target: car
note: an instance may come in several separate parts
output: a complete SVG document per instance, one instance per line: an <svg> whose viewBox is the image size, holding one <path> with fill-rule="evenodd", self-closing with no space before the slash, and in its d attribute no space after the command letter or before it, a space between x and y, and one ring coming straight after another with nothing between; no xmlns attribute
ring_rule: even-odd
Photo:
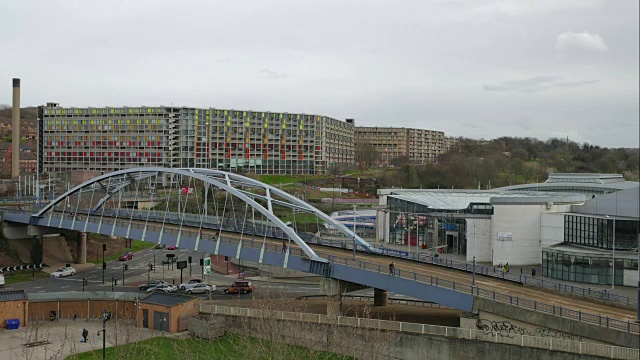
<svg viewBox="0 0 640 360"><path fill-rule="evenodd" d="M174 245L170 245L165 248L168 250L176 250L178 247Z"/></svg>
<svg viewBox="0 0 640 360"><path fill-rule="evenodd" d="M216 289L215 285L211 285L204 283L199 283L194 286L186 291L188 295L189 294L195 294L199 293L200 294L205 293L203 294L208 294L215 291Z"/></svg>
<svg viewBox="0 0 640 360"><path fill-rule="evenodd" d="M73 267L63 267L52 273L51 272L51 277L54 278L60 278L75 275L76 271Z"/></svg>
<svg viewBox="0 0 640 360"><path fill-rule="evenodd" d="M168 293L177 291L177 287L173 285L167 283L163 283L151 288L147 289L147 293L158 292L166 292Z"/></svg>
<svg viewBox="0 0 640 360"><path fill-rule="evenodd" d="M146 283L139 285L139 290L147 290L150 288L152 288L162 284L168 284L168 283L162 280L151 280Z"/></svg>
<svg viewBox="0 0 640 360"><path fill-rule="evenodd" d="M198 284L204 283L204 281L202 279L194 278L185 283L180 284L179 287L180 290L187 290L191 288L192 288Z"/></svg>
<svg viewBox="0 0 640 360"><path fill-rule="evenodd" d="M224 289L224 293L227 294L236 293L241 294L250 293L254 290L254 286L253 286L251 281L235 281L231 286Z"/></svg>
<svg viewBox="0 0 640 360"><path fill-rule="evenodd" d="M156 249L162 249L166 248L166 245L164 244L157 244L153 247Z"/></svg>
<svg viewBox="0 0 640 360"><path fill-rule="evenodd" d="M133 259L133 253L129 251L130 252L125 252L120 256L119 260L121 261L125 261Z"/></svg>
<svg viewBox="0 0 640 360"><path fill-rule="evenodd" d="M0 288L4 287L5 285L5 281L4 274L0 273Z"/></svg>

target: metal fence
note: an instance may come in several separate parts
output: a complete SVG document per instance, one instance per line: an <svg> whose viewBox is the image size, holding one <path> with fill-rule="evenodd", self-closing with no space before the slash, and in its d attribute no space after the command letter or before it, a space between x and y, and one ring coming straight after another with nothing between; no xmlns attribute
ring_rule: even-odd
<svg viewBox="0 0 640 360"><path fill-rule="evenodd" d="M531 300L470 285L419 273L396 269L395 276L434 286L440 287L462 292L527 309L560 317L593 324L613 329L634 333L640 333L640 323L609 318L598 314L593 314ZM198 237L204 240L217 241L219 237L209 234L202 234L199 228L214 229L231 232L237 232L238 227L219 224L209 224L205 227L198 217L197 222L186 217L180 221L180 229L164 228L167 216L163 213L162 221L148 212L142 212L145 216L145 224L137 223L132 221L138 211L118 210L113 218L100 216L100 226L114 227L121 226L130 228L162 230L164 234ZM71 229L81 231L85 227L90 218L98 217L78 214L56 213L55 218L52 213L43 219L47 225L62 227L62 219L73 220ZM357 268L380 273L386 273L386 269L382 265L354 259L350 257L341 257L333 255L328 255L328 260L332 263L338 263ZM255 234L260 236L257 240L253 237L243 242L243 247L260 248L264 246L266 251L281 252L279 245L262 241L262 237L277 237L269 235L273 230L266 227L264 233ZM305 254L300 248L290 248L290 254L306 258ZM219 238L221 242L233 244L237 243L236 239L227 236ZM130 218L122 216L125 212ZM321 243L327 240L320 238ZM344 247L349 244L339 244Z"/></svg>
<svg viewBox="0 0 640 360"><path fill-rule="evenodd" d="M505 334L498 332L432 325L353 317L333 316L319 314L303 313L212 305L201 305L199 310L201 314L209 314L253 318L261 318L265 317L287 321L295 321L346 326L431 335L489 342L579 354L609 357L613 359L640 359L640 350L629 348L600 344L557 339L549 337L541 337L513 334Z"/></svg>

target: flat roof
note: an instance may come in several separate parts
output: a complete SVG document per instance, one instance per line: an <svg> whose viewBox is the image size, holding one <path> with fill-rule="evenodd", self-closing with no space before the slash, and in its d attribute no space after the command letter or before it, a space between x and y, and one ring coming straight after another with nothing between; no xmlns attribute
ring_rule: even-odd
<svg viewBox="0 0 640 360"><path fill-rule="evenodd" d="M26 300L27 298L25 293L24 290L13 290L11 291L4 291L0 292L0 301L13 301Z"/></svg>
<svg viewBox="0 0 640 360"><path fill-rule="evenodd" d="M583 203L586 199L585 195L573 193L540 192L522 191L517 192L493 190L471 190L411 189L407 190L397 189L380 189L378 194L383 195L405 201L420 204L434 209L445 210L460 210L467 209L471 203L488 204L536 204L552 202L557 203L567 203L574 204Z"/></svg>
<svg viewBox="0 0 640 360"><path fill-rule="evenodd" d="M587 173L555 173L549 174L549 178L543 183L535 183L514 185L498 188L501 190L532 190L539 189L543 191L545 188L560 187L572 188L577 190L587 188L618 190L625 190L639 187L640 183L635 181L626 181L622 174L609 174Z"/></svg>
<svg viewBox="0 0 640 360"><path fill-rule="evenodd" d="M184 303L197 298L190 296L177 294L157 293L153 293L140 301L142 303L159 305L171 307Z"/></svg>

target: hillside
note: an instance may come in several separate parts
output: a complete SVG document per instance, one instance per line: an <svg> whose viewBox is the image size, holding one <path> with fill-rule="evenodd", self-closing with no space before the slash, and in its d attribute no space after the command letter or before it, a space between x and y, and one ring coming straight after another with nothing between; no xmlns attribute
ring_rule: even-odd
<svg viewBox="0 0 640 360"><path fill-rule="evenodd" d="M471 189L480 187L484 189L519 184L541 182L545 181L549 173L561 172L584 173L614 173L623 174L626 180L639 181L640 157L639 149L610 149L588 144L580 144L562 139L551 139L544 141L538 139L502 137L494 140L486 141L462 139L455 149L440 156L437 164L418 166L405 163L384 171L377 175L382 187L425 188L464 188Z"/></svg>
<svg viewBox="0 0 640 360"><path fill-rule="evenodd" d="M21 127L30 127L35 128L37 119L37 107L28 107L24 108L21 108L21 112L20 116L21 120ZM5 105L0 105L0 123L11 124L12 118L12 108Z"/></svg>

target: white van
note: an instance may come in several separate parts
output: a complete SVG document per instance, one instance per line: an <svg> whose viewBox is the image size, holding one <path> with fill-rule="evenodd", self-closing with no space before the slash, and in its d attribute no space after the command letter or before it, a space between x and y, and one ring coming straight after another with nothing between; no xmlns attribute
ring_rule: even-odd
<svg viewBox="0 0 640 360"><path fill-rule="evenodd" d="M5 283L5 279L3 274L0 273L0 288L4 287Z"/></svg>

